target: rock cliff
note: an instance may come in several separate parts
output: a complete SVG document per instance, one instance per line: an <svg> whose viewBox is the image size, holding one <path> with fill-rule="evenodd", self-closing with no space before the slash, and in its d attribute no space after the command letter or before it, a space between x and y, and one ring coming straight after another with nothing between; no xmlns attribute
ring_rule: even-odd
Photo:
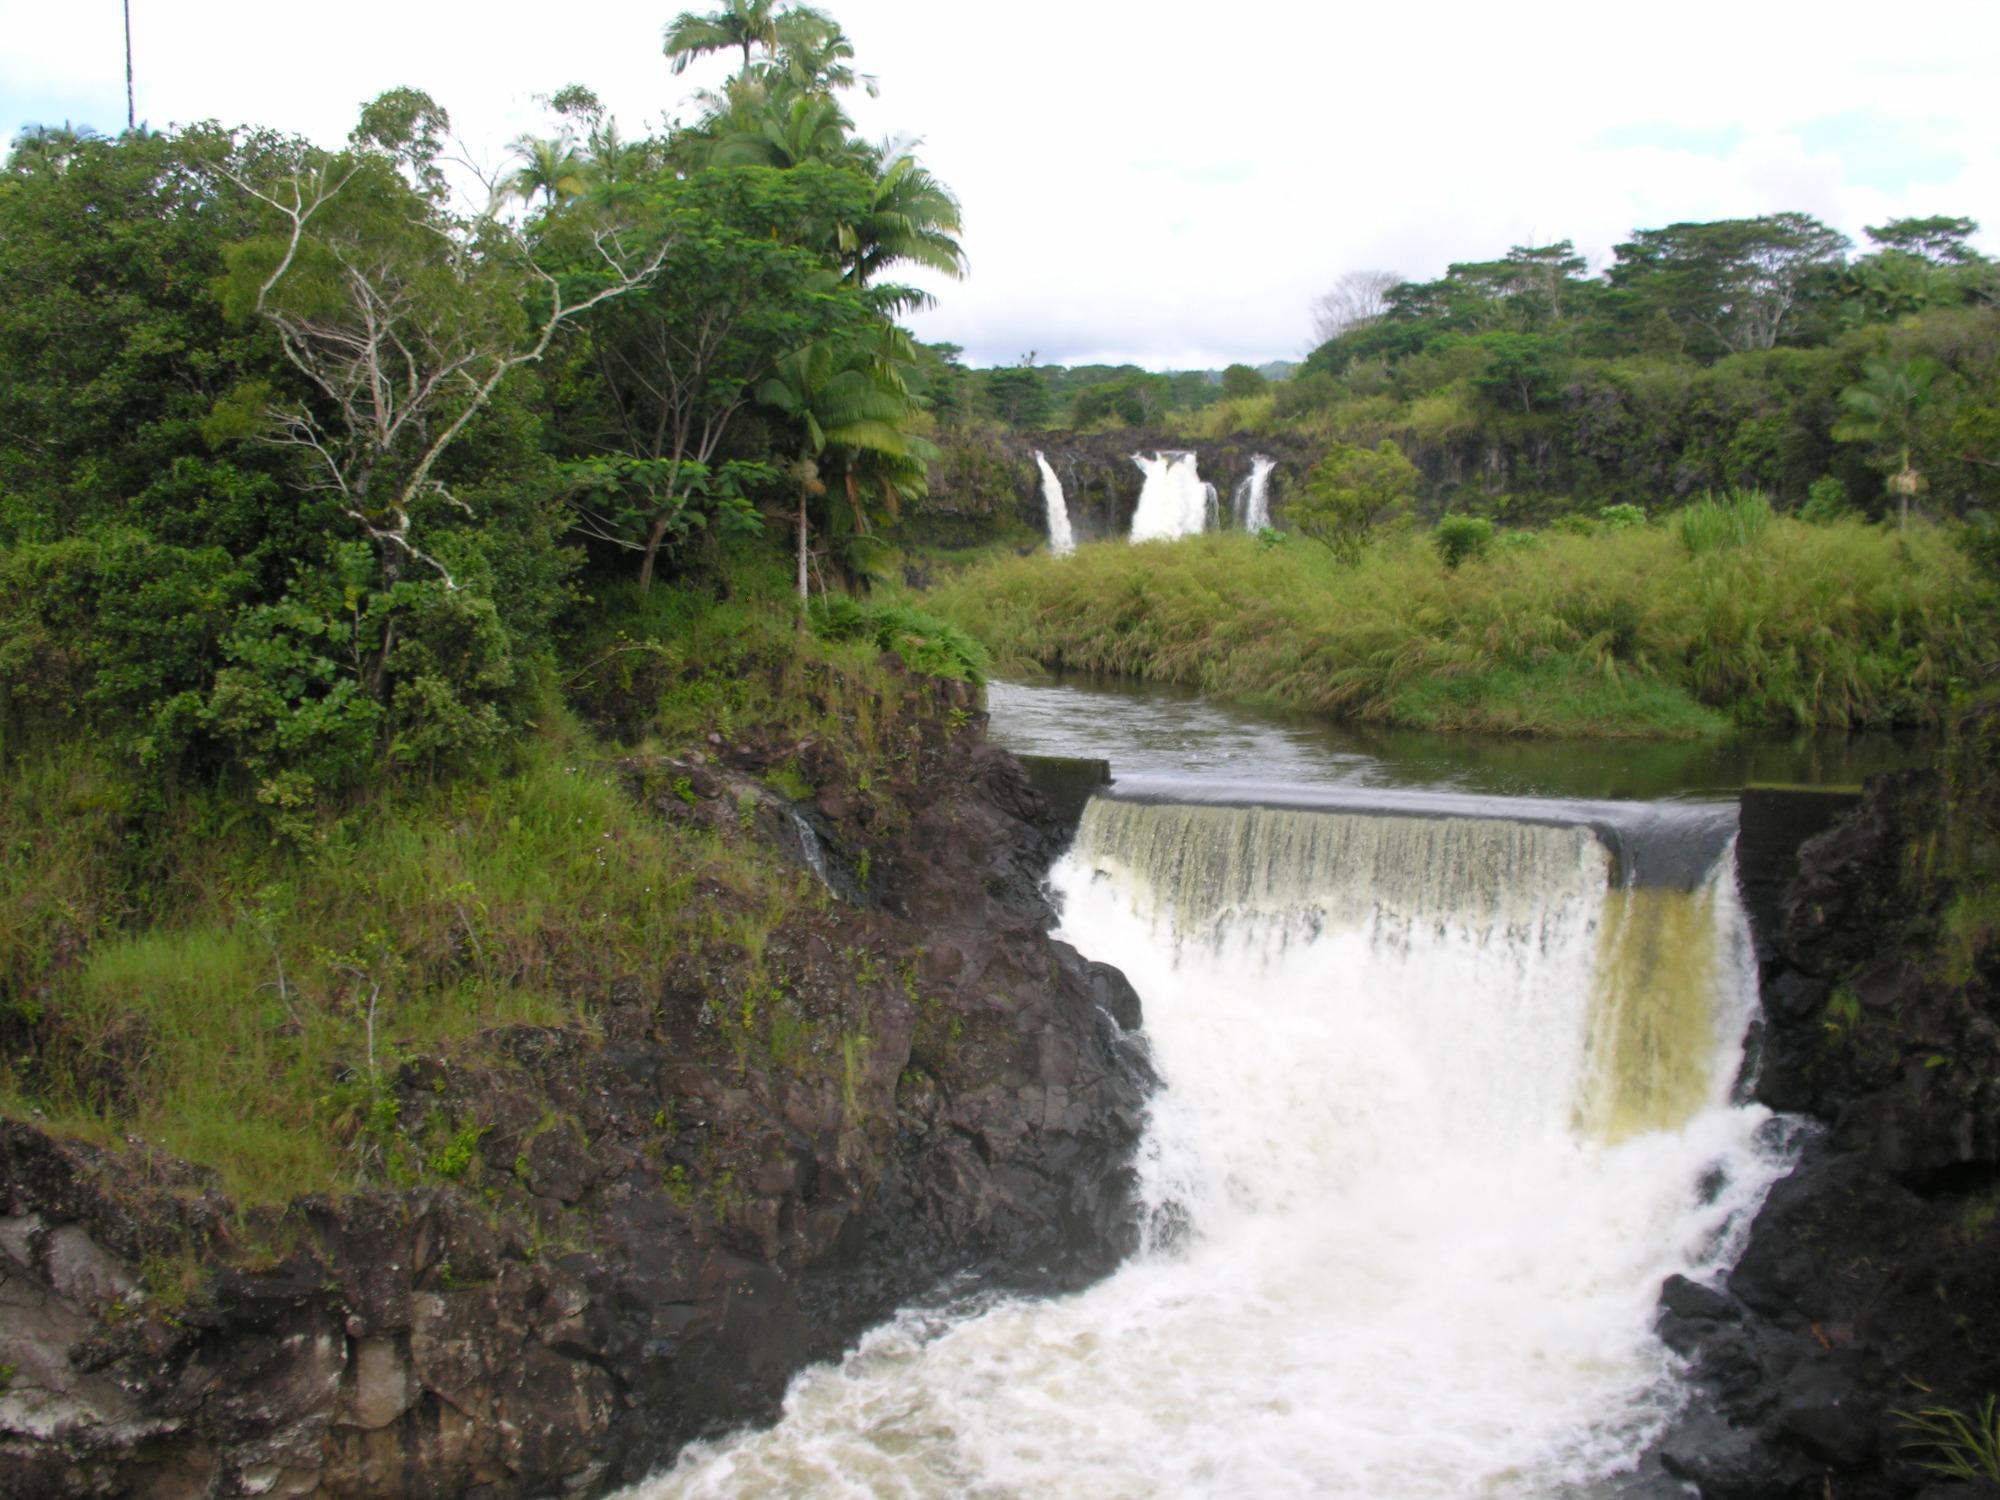
<svg viewBox="0 0 2000 1500"><path fill-rule="evenodd" d="M940 682L902 784L885 792L839 785L839 758L823 745L711 745L701 754L627 768L635 797L703 837L764 839L810 859L846 899L803 902L771 932L757 970L770 993L746 994L746 969L712 947L674 972L627 976L574 1028L512 1028L471 1056L416 1057L394 1080L400 1118L447 1115L463 1147L454 1182L237 1212L201 1170L132 1141L116 1148L54 1138L26 1122L0 1123L0 1485L12 1500L111 1495L388 1497L589 1494L644 1474L693 1437L769 1414L794 1370L830 1356L893 1308L947 1283L1056 1289L1098 1276L1127 1248L1128 1159L1149 1081L1129 985L1052 938L1040 880L1062 837L1016 762L986 742L968 691ZM814 769L816 804L787 804L758 775L777 760ZM783 1026L749 1027L751 1006L783 1018Z"/></svg>
<svg viewBox="0 0 2000 1500"><path fill-rule="evenodd" d="M1765 1018L1756 1096L1805 1123L1799 1166L1770 1192L1740 1263L1719 1289L1672 1281L1663 1292L1662 1334L1690 1360L1703 1393L1660 1451L1665 1467L1711 1500L1887 1500L1891 1497L2000 1495L2000 1484L1950 1472L1962 1458L1923 1426L1952 1411L1972 1421L2000 1387L2000 969L1994 894L2000 851L2000 717L1991 706L1965 716L1941 771L1874 778L1854 814L1805 844L1763 967Z"/></svg>

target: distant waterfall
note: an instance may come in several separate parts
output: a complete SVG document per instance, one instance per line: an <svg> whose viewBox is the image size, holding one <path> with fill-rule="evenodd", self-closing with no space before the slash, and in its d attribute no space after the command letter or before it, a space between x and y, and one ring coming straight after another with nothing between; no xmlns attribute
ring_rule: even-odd
<svg viewBox="0 0 2000 1500"><path fill-rule="evenodd" d="M1253 455L1250 474L1236 485L1232 498L1233 516L1240 528L1254 534L1270 526L1268 482L1275 461L1265 455Z"/></svg>
<svg viewBox="0 0 2000 1500"><path fill-rule="evenodd" d="M1174 539L1203 532L1216 492L1199 477L1196 453L1189 451L1164 451L1146 455L1135 454L1132 459L1145 476L1130 535L1131 542L1159 539Z"/></svg>
<svg viewBox="0 0 2000 1500"><path fill-rule="evenodd" d="M1067 509L1065 494L1059 477L1041 451L1036 451L1035 458L1040 471L1042 493L1045 505L1050 550L1056 556L1066 556L1075 552L1075 540Z"/></svg>

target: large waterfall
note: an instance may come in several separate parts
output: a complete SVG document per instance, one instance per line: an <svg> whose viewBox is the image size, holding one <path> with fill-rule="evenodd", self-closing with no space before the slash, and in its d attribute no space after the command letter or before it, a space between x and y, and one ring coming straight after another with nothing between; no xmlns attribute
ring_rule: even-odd
<svg viewBox="0 0 2000 1500"><path fill-rule="evenodd" d="M1239 482L1232 495L1232 511L1240 528L1254 534L1270 526L1269 477L1275 465L1275 461L1265 455L1253 455L1249 474Z"/></svg>
<svg viewBox="0 0 2000 1500"><path fill-rule="evenodd" d="M1054 555L1067 556L1075 551L1075 542L1064 492L1060 479L1042 452L1036 450L1035 457L1040 473L1042 491L1046 513L1050 550Z"/></svg>
<svg viewBox="0 0 2000 1500"><path fill-rule="evenodd" d="M1131 542L1176 538L1199 534L1206 528L1216 497L1215 488L1200 479L1196 453L1183 451L1166 451L1147 455L1133 454L1133 460L1145 476L1130 531Z"/></svg>
<svg viewBox="0 0 2000 1500"><path fill-rule="evenodd" d="M642 1496L1352 1497L1356 1500L1603 1496L1680 1402L1672 1361L1650 1329L1663 1276L1711 1274L1733 1258L1750 1212L1783 1163L1759 1109L1730 1102L1754 981L1727 848L1707 870L1611 851L1591 817L1526 821L1437 807L1425 814L1097 798L1054 876L1067 939L1133 979L1161 1077L1139 1161L1147 1247L1111 1278L1078 1296L903 1318L869 1336L845 1363L802 1374L775 1429L695 1448Z"/></svg>

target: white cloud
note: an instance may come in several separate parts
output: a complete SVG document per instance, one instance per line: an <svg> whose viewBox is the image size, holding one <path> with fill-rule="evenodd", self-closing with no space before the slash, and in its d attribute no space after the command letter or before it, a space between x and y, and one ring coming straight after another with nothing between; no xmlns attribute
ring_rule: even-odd
<svg viewBox="0 0 2000 1500"><path fill-rule="evenodd" d="M882 94L852 104L867 132L924 135L923 157L964 199L972 278L938 286L940 307L917 320L924 336L966 344L973 360L1127 358L1160 368L1297 355L1307 340L1307 304L1344 269L1385 266L1423 277L1518 242L1571 238L1599 265L1634 226L1801 208L1859 238L1862 224L1900 213L1959 212L1989 221L1988 248L2000 248L2000 8L1985 0L1926 5L1921 25L1886 25L1879 6L1699 0L1662 11L1435 4L1395 8L1276 3L1236 14L1182 0L1136 5L1030 0L1004 5L908 0L832 0ZM539 118L531 97L576 80L595 86L631 128L657 121L690 87L719 80L724 64L673 79L657 48L668 10L616 0L572 12L497 0L473 11L419 0L353 0L333 12L236 0L133 1L140 115L158 124L214 116L338 139L364 98L403 82L431 90L488 161ZM114 129L123 119L122 43L114 7L44 7L11 20L0 75L6 122L71 118Z"/></svg>

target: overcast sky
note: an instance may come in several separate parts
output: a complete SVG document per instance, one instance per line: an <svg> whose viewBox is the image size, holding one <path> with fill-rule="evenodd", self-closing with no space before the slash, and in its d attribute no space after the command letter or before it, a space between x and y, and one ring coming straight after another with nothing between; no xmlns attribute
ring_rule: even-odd
<svg viewBox="0 0 2000 1500"><path fill-rule="evenodd" d="M1800 209L1861 239L1862 225L1905 214L1962 213L1984 222L1983 248L2000 251L2000 0L1928 0L1922 4L1680 0L1654 5L1282 3L1251 6L1085 0L830 0L882 92L850 103L864 133L922 135L921 157L964 201L970 278L938 285L939 307L915 319L921 337L964 344L969 363L1133 361L1157 369L1298 357L1310 344L1309 303L1344 271L1378 267L1430 278L1452 260L1495 258L1513 244L1571 238L1597 267L1632 227ZM674 79L658 49L667 9L615 0L579 5L363 0L312 6L260 0L131 0L138 116L157 127L210 117L340 140L362 100L406 82L437 97L472 153L497 163L511 137L544 121L532 98L575 81L595 87L630 132L653 126L729 70L721 61ZM123 42L119 0L14 7L0 52L0 123L124 124Z"/></svg>

